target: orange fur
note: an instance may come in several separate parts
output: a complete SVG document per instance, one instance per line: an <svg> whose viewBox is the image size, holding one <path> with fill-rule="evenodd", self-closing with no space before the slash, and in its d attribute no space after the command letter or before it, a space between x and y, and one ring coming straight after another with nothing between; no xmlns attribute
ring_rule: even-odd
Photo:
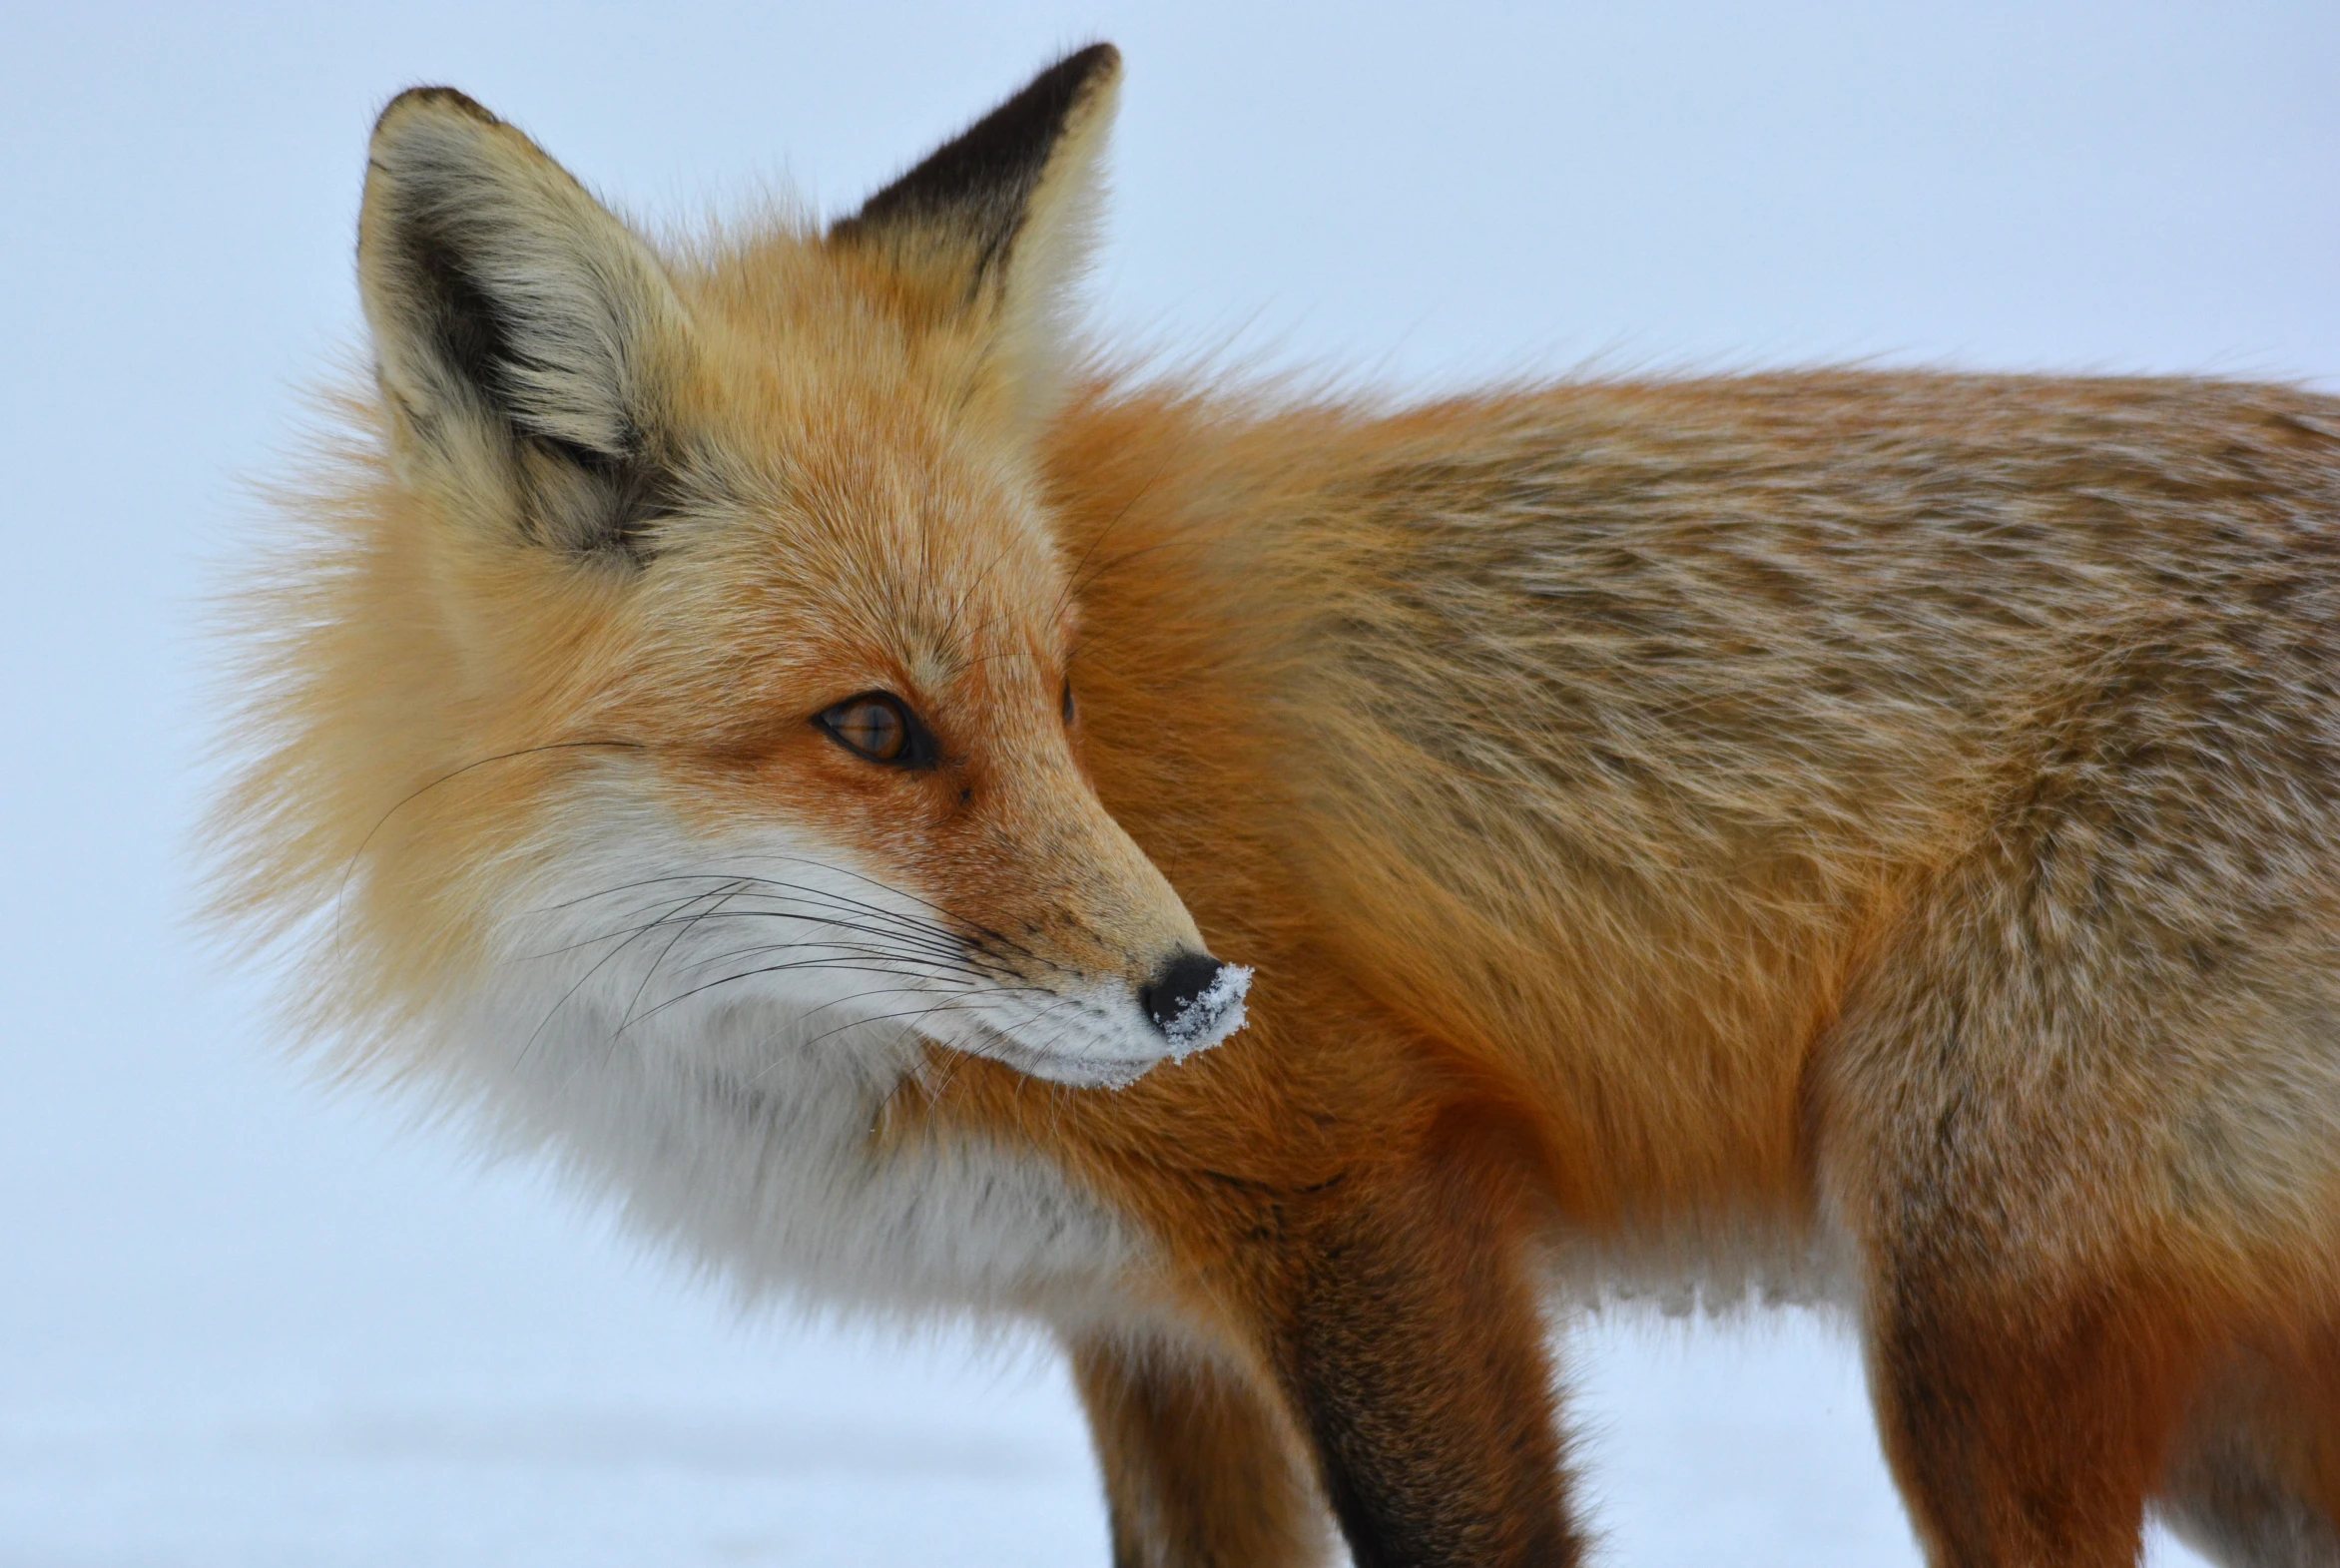
<svg viewBox="0 0 2340 1568"><path fill-rule="evenodd" d="M311 541L251 603L270 635L256 717L269 748L232 803L238 914L288 924L329 912L336 946L314 1021L410 1066L462 1046L431 1010L511 961L494 934L567 843L547 824L606 796L709 842L783 821L883 882L1017 984L1135 986L1197 940L1258 970L1248 1029L1119 1089L1055 1083L1042 1023L996 1025L1044 1065L955 1036L881 1084L872 1169L980 1149L1049 1173L1127 1244L1078 1289L1019 1276L975 1304L1040 1313L1075 1341L1126 1563L1303 1562L1320 1549L1299 1488L1317 1487L1363 1563L1571 1560L1538 1300L1557 1276L1590 1290L1685 1275L1725 1302L1756 1284L1839 1296L1862 1312L1888 1449L1937 1562L2131 1562L2153 1498L2241 1563L2338 1540L2340 1409L2330 1328L2340 1297L2340 403L2276 386L1852 372L1550 386L1393 411L1090 373L1061 378L1049 290L1016 270L1076 223L1116 67L1093 50L1060 68L1037 153L993 134L988 177L938 160L825 238L791 225L642 264L592 229L596 275L621 278L613 369L544 391L384 357L384 399L352 411L369 441L310 502ZM934 728L943 762L924 772L875 768L811 722L858 691L896 692ZM554 239L591 229L522 140L465 105L409 97L389 111L525 171ZM395 267L371 287L377 339L404 326ZM386 190L368 224L420 223Z"/></svg>

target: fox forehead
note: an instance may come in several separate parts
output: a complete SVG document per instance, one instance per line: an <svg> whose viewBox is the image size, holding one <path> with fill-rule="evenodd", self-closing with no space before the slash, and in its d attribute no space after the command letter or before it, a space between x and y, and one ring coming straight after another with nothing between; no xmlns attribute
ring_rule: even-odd
<svg viewBox="0 0 2340 1568"><path fill-rule="evenodd" d="M665 691L719 676L734 695L785 693L826 703L872 687L973 702L1054 683L1064 668L1076 626L1064 565L1021 476L960 442L878 426L905 422L899 410L862 410L845 403L802 420L770 421L744 449L736 434L720 460L729 477L707 515L693 520L638 584L637 613L651 655L641 673Z"/></svg>
<svg viewBox="0 0 2340 1568"><path fill-rule="evenodd" d="M885 687L906 681L929 692L1056 679L1075 632L1073 602L1022 443L999 427L984 399L982 345L912 312L809 240L790 240L676 268L680 291L693 307L695 353L663 396L688 473L686 511L665 533L658 560L639 585L639 628L665 681L682 665L720 665L760 686L820 677Z"/></svg>

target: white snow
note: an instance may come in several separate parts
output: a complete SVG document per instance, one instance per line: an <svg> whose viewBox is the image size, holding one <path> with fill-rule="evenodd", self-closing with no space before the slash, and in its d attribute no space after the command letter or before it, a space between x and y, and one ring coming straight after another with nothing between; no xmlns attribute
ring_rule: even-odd
<svg viewBox="0 0 2340 1568"><path fill-rule="evenodd" d="M1162 1028L1175 1062L1220 1043L1244 1027L1246 1020L1245 1001L1255 972L1250 967L1234 964L1222 964L1210 984Z"/></svg>

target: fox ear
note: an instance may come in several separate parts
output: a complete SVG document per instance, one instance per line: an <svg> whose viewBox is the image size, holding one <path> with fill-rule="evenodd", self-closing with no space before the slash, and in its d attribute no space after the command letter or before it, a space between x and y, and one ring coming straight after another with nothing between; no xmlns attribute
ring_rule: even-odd
<svg viewBox="0 0 2340 1568"><path fill-rule="evenodd" d="M876 250L949 308L990 311L1019 403L1044 409L1055 398L1070 284L1086 262L1094 241L1102 193L1102 162L1118 97L1122 58L1113 45L1100 43L1073 53L1044 70L1024 89L875 196L830 231L832 244Z"/></svg>
<svg viewBox="0 0 2340 1568"><path fill-rule="evenodd" d="M523 135L452 89L426 88L404 92L385 109L372 135L359 236L359 284L401 456L448 473L465 495L492 494L517 510L520 525L544 543L576 551L646 555L646 525L660 510L667 469L662 396L689 341L689 319L665 272L647 246Z"/></svg>

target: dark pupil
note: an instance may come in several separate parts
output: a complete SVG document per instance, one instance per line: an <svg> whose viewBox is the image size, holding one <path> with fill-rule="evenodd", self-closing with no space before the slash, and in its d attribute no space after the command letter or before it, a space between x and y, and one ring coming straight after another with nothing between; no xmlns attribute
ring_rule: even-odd
<svg viewBox="0 0 2340 1568"><path fill-rule="evenodd" d="M1061 710L1064 722L1071 723L1075 713L1074 694L1068 679L1062 690Z"/></svg>
<svg viewBox="0 0 2340 1568"><path fill-rule="evenodd" d="M859 702L842 706L831 722L835 733L850 746L875 760L890 762L900 754L905 743L906 731L900 714L889 705L874 702Z"/></svg>

